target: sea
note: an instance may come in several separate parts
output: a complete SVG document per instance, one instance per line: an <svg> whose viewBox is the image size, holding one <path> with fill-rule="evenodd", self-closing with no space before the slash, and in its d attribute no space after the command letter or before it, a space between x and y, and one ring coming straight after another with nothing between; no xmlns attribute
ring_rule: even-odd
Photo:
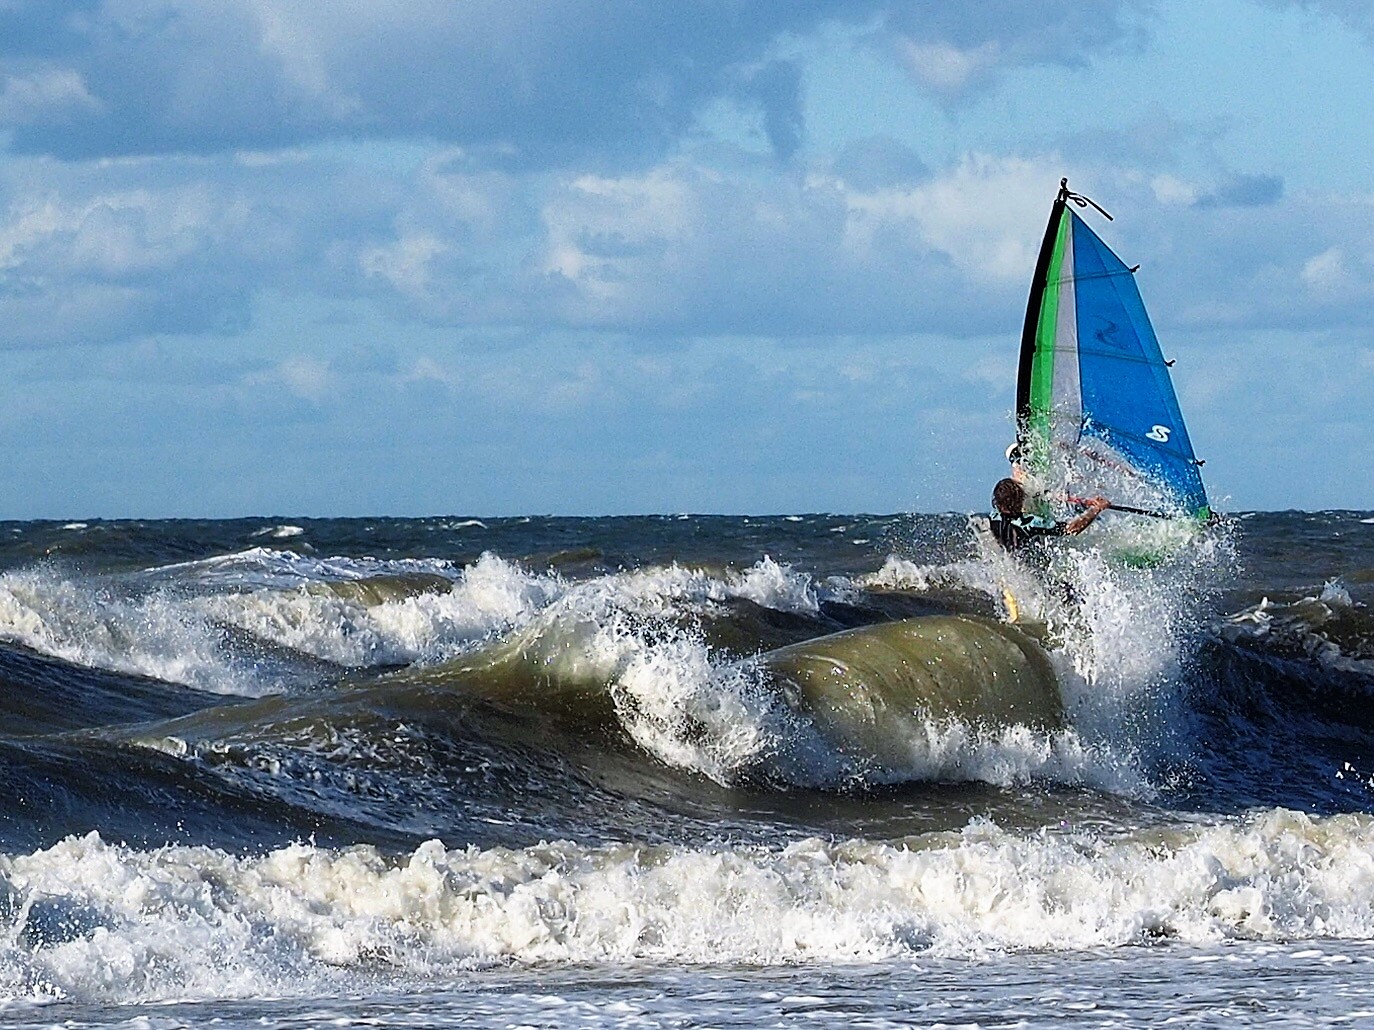
<svg viewBox="0 0 1374 1030"><path fill-rule="evenodd" d="M0 1027L1188 1027L1374 1024L1374 512L1234 513L1205 528L1108 513L1090 530L1025 563L989 551L965 514L171 520L0 523Z"/></svg>

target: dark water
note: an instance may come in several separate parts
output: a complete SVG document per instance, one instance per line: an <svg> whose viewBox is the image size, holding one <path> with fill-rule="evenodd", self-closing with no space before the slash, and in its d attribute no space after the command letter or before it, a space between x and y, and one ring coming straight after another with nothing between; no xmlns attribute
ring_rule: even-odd
<svg viewBox="0 0 1374 1030"><path fill-rule="evenodd" d="M366 1018L383 1025L707 1025L831 1021L1133 1025L1140 1005L1208 1025L1283 1015L1333 1021L1360 1016L1374 927L1374 517L1362 511L1242 515L1201 536L1109 515L1038 575L979 551L964 516L860 516L168 521L0 524L0 1004L9 1023L100 1025L153 1014L167 1025L198 1025L212 1012L229 1025L304 1025ZM990 722L934 710L899 682L914 665L958 704L1048 682L1053 702ZM940 630L952 652L893 652L895 622ZM822 695L786 679L776 656L801 650L823 662ZM848 630L864 661L837 667L828 636ZM1122 962L1146 979L1125 994L1116 980ZM1007 629L1004 586L1024 611ZM1270 984L1238 997L1237 973Z"/></svg>

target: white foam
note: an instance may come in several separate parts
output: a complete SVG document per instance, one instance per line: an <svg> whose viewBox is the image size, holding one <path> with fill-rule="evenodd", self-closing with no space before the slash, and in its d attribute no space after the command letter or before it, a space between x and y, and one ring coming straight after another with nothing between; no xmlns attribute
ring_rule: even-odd
<svg viewBox="0 0 1374 1030"><path fill-rule="evenodd" d="M1117 750L1110 741L1090 741L1075 727L1049 732L1022 725L989 728L969 725L956 719L943 722L926 721L907 741L905 760L879 767L867 763L859 770L866 782L982 782L1004 787L1022 786L1038 780L1068 785L1083 785L1134 798L1152 798L1158 791L1141 769L1136 756L1129 749ZM813 785L827 785L835 781L816 778Z"/></svg>
<svg viewBox="0 0 1374 1030"><path fill-rule="evenodd" d="M1351 595L1345 585L1341 583L1339 579L1331 579L1326 582L1318 598L1321 602L1333 608L1350 608L1354 606Z"/></svg>
<svg viewBox="0 0 1374 1030"><path fill-rule="evenodd" d="M67 578L52 570L41 568L9 572L0 577L0 637L73 663L158 678L216 692L254 695L273 688L257 682L252 667L230 660L223 648L221 630L176 599L162 592L126 597L87 581Z"/></svg>
<svg viewBox="0 0 1374 1030"><path fill-rule="evenodd" d="M1217 625L1216 632L1228 642L1259 645L1282 654L1303 656L1330 672L1357 674L1362 677L1374 676L1374 659L1345 652L1341 640L1328 636L1329 625L1356 609L1367 616L1364 606L1353 599L1347 586L1337 578L1325 583L1319 594L1286 603L1277 603L1264 596L1259 603L1232 615Z"/></svg>
<svg viewBox="0 0 1374 1030"><path fill-rule="evenodd" d="M140 579L155 582L190 582L201 588L212 588L227 591L252 587L285 588L318 581L351 581L379 576L421 573L456 578L457 571L451 563L438 559L381 559L366 557L316 557L287 550L258 546L237 552L189 562L160 566L141 574Z"/></svg>
<svg viewBox="0 0 1374 1030"><path fill-rule="evenodd" d="M664 567L651 567L617 574L577 584L570 591L608 606L635 611L642 615L662 614L682 605L702 608L734 598L745 598L763 606L785 611L814 614L820 608L816 587L812 577L766 557L743 571L730 568L719 574L674 564Z"/></svg>
<svg viewBox="0 0 1374 1030"><path fill-rule="evenodd" d="M766 607L801 613L815 613L820 610L816 585L811 578L766 556L741 574L732 572L724 580L724 593L746 598Z"/></svg>
<svg viewBox="0 0 1374 1030"><path fill-rule="evenodd" d="M950 588L967 589L1000 597L1000 588L1008 575L1024 578L1024 568L1003 557L1000 561L990 554L980 559L971 559L935 565L921 564L896 555L889 555L877 572L860 577L857 582L862 587L884 590L898 590L921 593Z"/></svg>
<svg viewBox="0 0 1374 1030"><path fill-rule="evenodd" d="M107 1003L313 993L384 966L400 976L441 977L492 964L665 962L707 965L872 962L915 954L973 957L996 951L1069 951L1123 947L1169 939L1192 943L1374 938L1374 822L1364 814L1319 818L1273 809L1217 825L1154 829L1112 839L1081 833L1009 833L988 822L899 842L804 840L783 848L544 844L519 850L446 850L435 840L394 862L368 846L339 851L298 844L261 856L238 857L208 848L127 849L88 834L31 855L0 856L0 869L16 913L13 929L0 941L0 997Z"/></svg>
<svg viewBox="0 0 1374 1030"><path fill-rule="evenodd" d="M285 647L349 667L440 661L451 658L524 622L565 588L557 577L535 575L494 556L486 555L462 571L449 591L429 591L376 604L310 589L310 580L286 591L251 590L246 592L213 595L196 601L194 606L211 619L234 626ZM409 570L393 566L387 570L397 575Z"/></svg>
<svg viewBox="0 0 1374 1030"><path fill-rule="evenodd" d="M630 645L611 689L619 719L633 740L665 764L699 773L723 785L732 782L741 772L760 764L781 740L802 736L805 729L789 720L783 708L759 686L759 679L738 667L718 668L704 645L685 635L647 647L637 645L631 636L621 638Z"/></svg>
<svg viewBox="0 0 1374 1030"><path fill-rule="evenodd" d="M139 574L128 581L88 579L48 566L0 574L0 637L77 664L144 675L213 692L254 696L281 690L309 672L267 658L253 644L226 633L226 626L294 651L350 667L444 659L524 620L561 589L556 578L535 576L490 556L455 574L447 563L342 559L314 560L287 552L256 550ZM416 573L457 575L451 591L424 592L374 606L311 588L314 583Z"/></svg>
<svg viewBox="0 0 1374 1030"><path fill-rule="evenodd" d="M808 756L806 780L836 775L837 762L807 722L797 720L765 685L751 662L738 663L713 653L690 622L682 624L673 617L690 612L707 613L732 598L744 598L779 609L815 612L819 605L813 580L766 558L744 571L729 570L722 576L676 565L638 570L566 585L563 593L506 640L556 681L583 686L590 681L605 684L627 735L666 765L699 773L725 785L735 781L742 772L754 771L782 748Z"/></svg>
<svg viewBox="0 0 1374 1030"><path fill-rule="evenodd" d="M272 527L267 527L254 533L254 537L268 536L275 539L287 539L302 536L305 531L302 527L294 525L279 525Z"/></svg>

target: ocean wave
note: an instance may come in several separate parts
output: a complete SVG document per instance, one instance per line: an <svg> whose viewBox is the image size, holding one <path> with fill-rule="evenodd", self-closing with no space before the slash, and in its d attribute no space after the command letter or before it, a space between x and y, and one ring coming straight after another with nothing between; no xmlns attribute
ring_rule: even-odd
<svg viewBox="0 0 1374 1030"><path fill-rule="evenodd" d="M389 716L409 722L430 718L436 698L492 703L561 725L581 742L594 733L605 751L626 739L662 765L705 777L724 786L765 783L827 789L893 783L974 780L1005 786L1040 780L1091 786L1139 798L1154 791L1132 752L1086 743L1073 727L1064 726L1056 676L1036 644L1010 628L966 617L930 617L878 624L739 659L708 646L693 623L643 622L632 612L579 608L589 600L574 592L548 608L521 630L449 663L398 670L340 699L340 712L358 712L360 704L384 706ZM291 709L273 705L267 713L273 721L290 720ZM250 726L235 731L237 742L254 739ZM313 720L322 717L317 701L306 696ZM239 709L235 719L251 717L255 709ZM545 741L547 749L560 747L556 734Z"/></svg>
<svg viewBox="0 0 1374 1030"><path fill-rule="evenodd" d="M1374 610L1352 597L1351 585L1340 579L1327 581L1320 592L1290 601L1271 601L1268 597L1218 622L1216 633L1225 641L1286 658L1301 658L1330 673L1353 675L1364 681L1374 680Z"/></svg>
<svg viewBox="0 0 1374 1030"><path fill-rule="evenodd" d="M0 638L77 665L139 675L219 693L253 695L281 687L264 683L261 677L284 671L268 662L235 661L226 653L222 630L209 619L169 595L159 592L138 596L124 595L104 583L68 576L50 568L34 568L0 575Z"/></svg>
<svg viewBox="0 0 1374 1030"><path fill-rule="evenodd" d="M1151 767L1185 750L1187 665L1206 633L1205 611L1216 581L1216 570L1231 560L1234 541L1229 529L1211 535L1122 524L1109 528L1110 547L1098 548L1075 537L1043 555L1038 563L1014 559L982 534L973 534L969 557L938 563L920 563L892 554L878 571L857 580L867 590L936 593L969 608L960 595L971 594L986 599L981 603L1006 618L1013 614L1008 598L1015 604L1017 625L1044 643L1056 672L1068 721L1086 753L1115 756L1103 762L1102 770L1140 769L1134 788L1121 784L1107 789L1140 791ZM1118 552L1162 543L1176 549L1158 561L1142 565L1121 561Z"/></svg>
<svg viewBox="0 0 1374 1030"><path fill-rule="evenodd" d="M713 965L869 962L915 955L974 957L994 952L1089 950L1165 942L1277 941L1374 938L1374 917L1366 901L1374 887L1374 822L1365 814L1321 818L1270 809L1225 823L1102 837L1075 833L1012 833L979 819L960 831L891 842L802 840L786 847L544 844L524 849L446 849L436 840L395 859L367 846L338 851L300 843L260 856L238 857L210 848L128 849L90 834L32 854L0 857L10 931L0 946L0 996L107 1003L311 993L386 971L424 979L505 963L663 962Z"/></svg>
<svg viewBox="0 0 1374 1030"><path fill-rule="evenodd" d="M396 558L384 559L362 556L315 556L278 548L255 546L233 552L195 560L158 565L138 574L133 580L161 585L181 584L201 590L241 590L251 588L285 588L315 582L344 582L390 575L427 574L455 579L460 570L449 561L435 558Z"/></svg>
<svg viewBox="0 0 1374 1030"><path fill-rule="evenodd" d="M580 692L609 704L624 735L661 763L729 786L757 778L810 787L937 780L980 780L1001 785L1043 779L1149 797L1151 756L1167 746L1186 613L1175 576L1109 567L1087 550L1068 550L1053 574L1070 578L1083 604L1055 614L1053 592L1030 572L1009 562L966 560L934 568L891 559L868 581L834 577L823 581L766 557L747 567L650 566L575 580L488 554L461 569L434 559L317 558L263 547L118 579L82 579L48 566L0 576L0 634L41 652L86 666L136 673L220 693L256 696L294 690L344 672L408 668L395 683L418 676L498 701L518 695L538 707L567 705L559 695ZM812 640L835 630L827 608L861 602L865 589L928 588L939 578L952 590L993 592L1013 580L1029 610L1044 608L1054 679L1069 725L1041 722L930 709L921 705L850 733L865 718L854 698L839 720L793 702L768 673L765 651L778 642ZM969 652L966 691L996 694L1000 680ZM782 641L772 627L789 622Z"/></svg>
<svg viewBox="0 0 1374 1030"><path fill-rule="evenodd" d="M39 566L0 574L0 637L78 665L146 676L216 693L252 696L278 692L319 679L319 660L347 668L446 658L506 628L543 604L555 584L496 559L486 559L454 574L445 563L340 559L317 561L286 552L256 550L122 577L89 577L57 566Z"/></svg>
<svg viewBox="0 0 1374 1030"><path fill-rule="evenodd" d="M357 576L340 581L312 579L286 590L221 593L193 600L192 607L205 617L283 647L349 668L444 661L525 622L564 588L557 578L536 575L488 554L450 580L429 571L411 572L391 568L388 575Z"/></svg>

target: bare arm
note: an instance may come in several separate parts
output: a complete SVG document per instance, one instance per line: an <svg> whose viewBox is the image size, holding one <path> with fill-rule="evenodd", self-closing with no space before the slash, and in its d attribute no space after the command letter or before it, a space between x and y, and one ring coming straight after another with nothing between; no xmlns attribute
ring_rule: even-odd
<svg viewBox="0 0 1374 1030"><path fill-rule="evenodd" d="M1111 506L1111 502L1104 497L1097 496L1089 504L1087 509L1065 524L1064 532L1069 535L1074 535L1082 532L1096 519L1101 512Z"/></svg>

